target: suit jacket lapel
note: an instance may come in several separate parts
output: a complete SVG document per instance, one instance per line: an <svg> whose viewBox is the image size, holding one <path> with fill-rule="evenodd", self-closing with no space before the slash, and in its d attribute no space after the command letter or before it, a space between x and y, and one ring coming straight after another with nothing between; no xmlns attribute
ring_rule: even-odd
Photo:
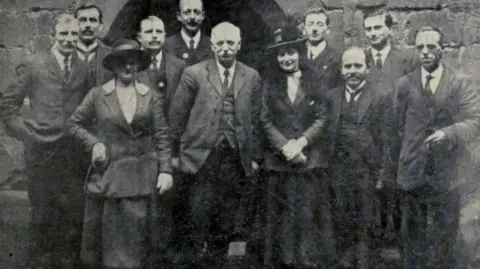
<svg viewBox="0 0 480 269"><path fill-rule="evenodd" d="M437 107L442 107L442 106L445 102L451 93L453 87L449 87L451 80L453 76L451 76L451 70L445 67L442 75L440 79L438 87L434 95Z"/></svg>
<svg viewBox="0 0 480 269"><path fill-rule="evenodd" d="M422 114L422 119L427 120L431 116L426 103L425 102L423 95L423 88L420 69L418 66L413 72L409 74L409 80L410 78L412 88L410 92L413 96L411 96L419 102L421 102L421 104L416 106L416 111ZM422 111L417 111L420 110Z"/></svg>
<svg viewBox="0 0 480 269"><path fill-rule="evenodd" d="M49 52L45 62L48 67L48 71L54 76L61 80L62 81L64 81L63 74L63 72L58 62L52 52Z"/></svg>
<svg viewBox="0 0 480 269"><path fill-rule="evenodd" d="M298 89L293 103L293 107L297 107L305 98L306 95L305 90L308 86L303 77L300 77L300 81Z"/></svg>
<svg viewBox="0 0 480 269"><path fill-rule="evenodd" d="M111 113L113 118L117 123L120 126L126 131L131 134L133 134L132 130L125 117L121 109L120 105L115 88L111 89L111 87L115 87L115 83L114 80L112 80L106 84L102 86L104 91L104 102L106 106L107 106ZM137 98L137 102L138 104L138 100ZM137 109L138 111L138 106Z"/></svg>
<svg viewBox="0 0 480 269"><path fill-rule="evenodd" d="M358 116L358 123L360 123L363 119L373 100L374 96L372 93L373 91L371 88L370 83L367 82L364 86L363 92L360 95L358 101L358 109L359 107Z"/></svg>
<svg viewBox="0 0 480 269"><path fill-rule="evenodd" d="M222 87L221 78L219 74L218 68L216 65L216 64L215 60L211 60L207 65L208 77L209 82L210 82L219 95L223 97L226 93L223 92Z"/></svg>
<svg viewBox="0 0 480 269"><path fill-rule="evenodd" d="M241 65L237 62L236 65L235 73L233 78L233 82L232 84L234 92L234 97L236 98L241 90L244 88L243 86L245 82L245 72Z"/></svg>
<svg viewBox="0 0 480 269"><path fill-rule="evenodd" d="M333 89L333 97L332 99L333 103L332 110L332 114L334 118L333 120L334 122L334 126L337 126L339 123L340 117L342 110L342 106L345 96L345 85L344 87L338 88Z"/></svg>
<svg viewBox="0 0 480 269"><path fill-rule="evenodd" d="M167 99L168 100L172 100L170 99L174 97L172 96L171 96L176 89L174 89L174 84L173 80L175 71L175 67L173 63L170 58L165 53L164 55L164 62L166 70L166 78L167 86L165 94Z"/></svg>

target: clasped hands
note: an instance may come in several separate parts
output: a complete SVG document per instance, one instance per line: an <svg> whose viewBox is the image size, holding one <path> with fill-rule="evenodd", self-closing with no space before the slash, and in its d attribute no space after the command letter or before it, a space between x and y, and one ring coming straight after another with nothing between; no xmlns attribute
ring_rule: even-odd
<svg viewBox="0 0 480 269"><path fill-rule="evenodd" d="M308 142L306 138L302 136L301 138L297 139L292 139L287 142L288 143L284 145L281 150L282 154L286 157L287 161L290 161L294 163L306 163L307 159L305 155L301 151L307 146Z"/></svg>
<svg viewBox="0 0 480 269"><path fill-rule="evenodd" d="M93 146L92 153L92 165L94 166L98 165L102 165L106 162L107 158L106 149L105 145L102 143L97 143ZM156 187L159 191L159 195L163 194L169 190L173 187L173 178L171 174L167 173L160 173L157 178L157 182Z"/></svg>

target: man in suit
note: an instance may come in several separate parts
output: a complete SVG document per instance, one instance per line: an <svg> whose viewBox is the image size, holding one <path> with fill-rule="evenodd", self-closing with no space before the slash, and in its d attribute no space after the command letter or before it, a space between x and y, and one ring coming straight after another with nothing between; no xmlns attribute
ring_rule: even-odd
<svg viewBox="0 0 480 269"><path fill-rule="evenodd" d="M391 89L390 85L392 81L406 74L412 70L414 65L414 52L398 48L392 44L391 35L391 29L393 25L393 19L390 13L383 10L375 10L365 13L363 21L364 29L369 45L367 52L367 56L373 64L371 70L371 82L377 84L376 87L380 95L385 94L386 89ZM376 225L375 234L377 247L397 247L400 242L400 236L401 216L399 190L394 182L379 182L375 209L380 218L376 220Z"/></svg>
<svg viewBox="0 0 480 269"><path fill-rule="evenodd" d="M393 80L402 76L411 71L416 63L413 51L411 51L398 48L392 43L391 31L394 23L391 14L383 10L372 10L374 11L369 11L364 14L363 23L365 34L369 43L368 54L367 55L374 64L372 67L372 75L380 80Z"/></svg>
<svg viewBox="0 0 480 269"><path fill-rule="evenodd" d="M332 104L331 121L333 125L330 129L329 139L332 153L331 168L332 187L334 195L333 202L333 215L337 246L338 260L340 268L373 268L371 261L372 239L370 235L372 226L373 195L380 165L381 148L378 144L382 135L379 124L386 109L385 95L381 97L375 94L375 87L367 78L370 71L371 63L364 50L358 47L351 47L344 52L341 59L342 63L341 71L346 85L325 91Z"/></svg>
<svg viewBox="0 0 480 269"><path fill-rule="evenodd" d="M258 162L261 158L260 144L258 139L259 115L261 95L261 82L259 73L235 59L241 44L240 29L231 23L223 22L212 28L212 48L215 54L215 58L204 61L185 69L170 110L170 121L174 138L174 148L178 153L180 171L193 177L190 196L191 218L193 223L192 244L196 262L201 262L201 257L205 255L203 244L207 243L207 257L214 255L214 251L221 251L218 256L225 256L228 243L232 240L245 240L247 235L243 232L245 219L248 215L248 197L243 197L242 193L249 190L251 177L258 168Z"/></svg>
<svg viewBox="0 0 480 269"><path fill-rule="evenodd" d="M111 48L104 44L99 37L103 27L103 14L101 9L93 4L87 3L77 8L74 13L80 25L79 39L77 43L77 52L78 58L88 64L90 82L88 86L89 89L101 85L112 78L112 73L102 66L102 60L111 50Z"/></svg>
<svg viewBox="0 0 480 269"><path fill-rule="evenodd" d="M392 111L389 115L389 120L383 128L389 131L388 143L391 147L384 154L383 161L386 165L381 177L387 177L391 180L396 178L398 184L403 191L403 206L402 236L405 251L404 268L409 269L453 268L453 250L459 223L459 194L455 187L457 154L467 142L478 135L480 126L480 109L478 105L480 101L477 91L465 77L441 62L443 38L441 31L432 27L422 27L416 34L415 43L417 54L422 65L397 80L394 85Z"/></svg>
<svg viewBox="0 0 480 269"><path fill-rule="evenodd" d="M205 15L203 8L203 4L202 0L179 0L179 9L177 13L177 19L182 25L180 32L168 38L165 42L164 51L186 61L188 65L192 65L212 57L210 38L203 33L200 29Z"/></svg>
<svg viewBox="0 0 480 269"><path fill-rule="evenodd" d="M50 50L32 55L28 60L17 67L14 82L8 86L0 99L0 112L5 123L15 137L23 142L25 147L26 171L28 178L28 192L32 214L31 227L32 257L31 268L66 268L60 266L71 266L78 256L83 214L83 171L76 165L78 152L77 145L66 134L66 122L86 94L87 66L76 56L75 47L79 32L78 22L72 15L62 14L56 18L53 30L54 44ZM20 111L24 98L29 98L30 103L23 118Z"/></svg>
<svg viewBox="0 0 480 269"><path fill-rule="evenodd" d="M330 21L327 15L323 9L314 7L307 10L305 17L304 31L308 37L306 42L308 63L314 68L320 81L322 86L322 90L326 90L338 87L341 80L340 67L340 54L333 48L329 45L324 37L330 33Z"/></svg>
<svg viewBox="0 0 480 269"><path fill-rule="evenodd" d="M152 60L150 68L140 73L138 78L140 81L163 95L165 99L164 106L166 115L168 114L168 110L184 69L186 65L184 61L164 52L165 32L164 22L159 18L155 16L150 16L140 21L137 34L137 38L141 45L142 49L150 53Z"/></svg>

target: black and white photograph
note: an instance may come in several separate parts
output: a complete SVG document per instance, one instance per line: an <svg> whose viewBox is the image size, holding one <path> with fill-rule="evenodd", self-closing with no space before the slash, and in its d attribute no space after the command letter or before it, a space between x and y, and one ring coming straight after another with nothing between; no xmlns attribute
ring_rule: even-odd
<svg viewBox="0 0 480 269"><path fill-rule="evenodd" d="M480 48L480 0L29 0L0 0L0 269L480 269Z"/></svg>

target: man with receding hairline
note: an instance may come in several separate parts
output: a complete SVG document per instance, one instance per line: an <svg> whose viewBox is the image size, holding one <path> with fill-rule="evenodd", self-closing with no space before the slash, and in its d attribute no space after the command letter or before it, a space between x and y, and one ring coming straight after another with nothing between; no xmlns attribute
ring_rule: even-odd
<svg viewBox="0 0 480 269"><path fill-rule="evenodd" d="M13 136L22 141L25 148L25 161L28 180L28 193L31 210L31 241L30 268L70 268L78 258L80 247L83 216L83 183L85 171L77 165L82 151L80 145L67 135L66 122L82 100L86 93L87 66L77 56L75 51L79 33L79 23L71 14L61 14L56 17L52 31L54 43L50 50L34 54L26 61L18 66L12 83L5 90L0 99L0 113L4 122ZM26 97L31 101L23 116L19 109Z"/></svg>
<svg viewBox="0 0 480 269"><path fill-rule="evenodd" d="M467 77L442 62L443 34L439 29L432 27L422 27L415 35L415 45L418 59L421 65L411 72L395 81L392 93L391 110L386 130L389 131L389 148L384 159L388 165L381 175L389 180L396 180L402 191L403 207L402 236L405 255L404 269L447 269L454 268L454 245L458 232L460 209L460 195L456 187L456 168L458 153L465 149L465 144L479 134L480 126L480 98L477 90Z"/></svg>
<svg viewBox="0 0 480 269"><path fill-rule="evenodd" d="M225 257L231 240L245 241L247 234L243 231L249 208L247 197L243 197L242 193L252 187L249 182L258 168L258 163L261 159L261 152L258 134L260 128L258 115L260 106L261 83L259 73L235 59L241 47L241 36L240 29L231 23L223 22L214 27L211 34L212 47L215 57L186 68L172 102L169 118L174 136L174 152L177 153L180 171L193 178L190 190L190 211L193 224L192 239L195 266L211 267L212 257L217 252L219 257Z"/></svg>
<svg viewBox="0 0 480 269"><path fill-rule="evenodd" d="M363 49L354 46L346 49L341 58L341 71L345 84L339 87L325 91L332 103L331 121L333 125L330 129L329 139L332 149L331 174L333 195L332 212L334 222L338 268L362 268L367 269L374 268L372 261L372 240L371 236L373 220L373 194L381 165L380 161L382 136L380 124L386 107L386 95L381 97L375 94L376 88L368 79L372 63Z"/></svg>
<svg viewBox="0 0 480 269"><path fill-rule="evenodd" d="M203 4L203 0L179 0L179 7L177 13L177 19L182 25L180 32L168 38L165 42L164 51L186 61L188 65L192 65L212 57L213 55L210 46L210 38L203 33L202 34L201 28L205 15Z"/></svg>
<svg viewBox="0 0 480 269"><path fill-rule="evenodd" d="M185 67L185 61L177 58L176 57L165 52L164 48L165 36L166 35L164 23L161 19L155 16L149 16L142 20L141 19L137 35L137 39L141 45L142 49L148 51L152 58L152 63L148 69L138 74L138 79L143 83L154 89L165 98L164 106L167 115L170 104L179 82L182 73Z"/></svg>

